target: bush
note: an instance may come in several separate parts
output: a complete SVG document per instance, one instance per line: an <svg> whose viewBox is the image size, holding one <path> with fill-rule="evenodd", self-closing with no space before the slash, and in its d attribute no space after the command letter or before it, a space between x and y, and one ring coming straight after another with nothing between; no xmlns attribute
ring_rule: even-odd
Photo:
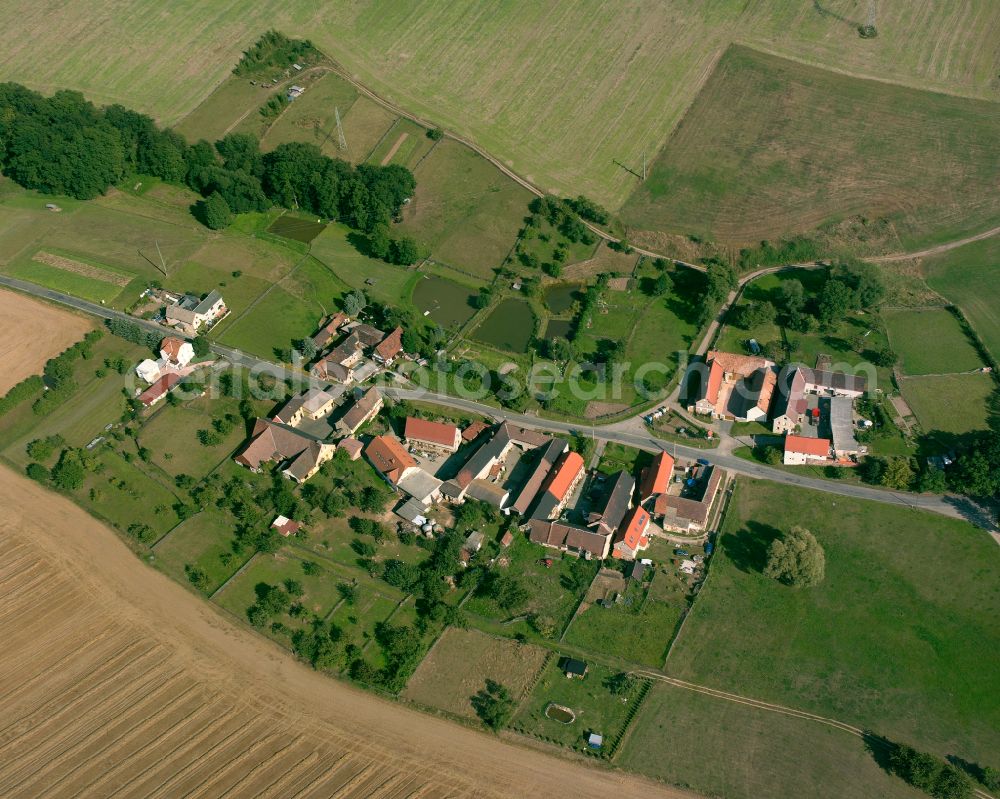
<svg viewBox="0 0 1000 799"><path fill-rule="evenodd" d="M428 138L434 141L437 141L442 139L444 135L444 131L439 127L437 127L428 130L426 134Z"/></svg>
<svg viewBox="0 0 1000 799"><path fill-rule="evenodd" d="M196 203L195 214L196 218L209 228L213 230L219 230L227 227L233 222L233 214L226 200L218 191L214 191L209 197Z"/></svg>

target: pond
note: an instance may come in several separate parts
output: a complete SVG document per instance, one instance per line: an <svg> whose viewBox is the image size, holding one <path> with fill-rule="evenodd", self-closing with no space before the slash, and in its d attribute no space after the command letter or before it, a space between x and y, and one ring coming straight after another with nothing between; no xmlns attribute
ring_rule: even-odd
<svg viewBox="0 0 1000 799"><path fill-rule="evenodd" d="M570 709L564 706L553 703L551 703L546 707L545 714L548 718L563 724L572 724L576 719L575 713Z"/></svg>
<svg viewBox="0 0 1000 799"><path fill-rule="evenodd" d="M573 326L573 320L550 319L547 325L544 336L546 339L563 338L567 338Z"/></svg>
<svg viewBox="0 0 1000 799"><path fill-rule="evenodd" d="M525 352L534 332L535 318L530 306L524 299L506 298L497 307L473 333L473 338L494 347L518 353Z"/></svg>
<svg viewBox="0 0 1000 799"><path fill-rule="evenodd" d="M447 279L439 277L426 277L418 281L413 291L412 301L422 315L427 312L430 319L445 328L461 326L474 315L475 309L472 304L475 295L466 287Z"/></svg>
<svg viewBox="0 0 1000 799"><path fill-rule="evenodd" d="M577 283L560 283L549 286L544 293L544 301L547 307L555 314L559 314L569 310L572 306L574 302L580 298L583 284Z"/></svg>
<svg viewBox="0 0 1000 799"><path fill-rule="evenodd" d="M319 221L299 218L285 214L279 217L267 228L267 232L280 236L306 243L310 242L326 228L326 224Z"/></svg>

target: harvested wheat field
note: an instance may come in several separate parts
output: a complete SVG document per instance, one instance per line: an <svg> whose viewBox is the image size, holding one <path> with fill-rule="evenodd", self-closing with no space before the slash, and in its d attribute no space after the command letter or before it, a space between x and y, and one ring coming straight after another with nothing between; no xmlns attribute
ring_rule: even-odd
<svg viewBox="0 0 1000 799"><path fill-rule="evenodd" d="M5 678L0 693L0 795L5 797L72 796L161 797L165 796L402 797L523 796L540 791L550 796L607 797L691 796L643 780L574 763L417 713L326 678L293 661L272 644L224 619L217 610L137 560L113 533L66 500L9 471L0 469L0 665Z"/></svg>
<svg viewBox="0 0 1000 799"><path fill-rule="evenodd" d="M0 374L0 396L29 375L40 373L46 361L82 338L93 325L86 318L21 295L7 291L0 291L0 361L6 366Z"/></svg>

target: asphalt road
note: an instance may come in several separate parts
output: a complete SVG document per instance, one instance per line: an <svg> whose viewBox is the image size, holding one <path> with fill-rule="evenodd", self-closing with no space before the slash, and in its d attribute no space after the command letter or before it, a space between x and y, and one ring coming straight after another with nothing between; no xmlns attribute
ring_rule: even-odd
<svg viewBox="0 0 1000 799"><path fill-rule="evenodd" d="M599 427L545 419L534 416L514 413L470 400L419 390L384 386L384 393L393 398L427 402L511 422L534 429L587 436L655 452L664 451L689 459L701 458L737 474L810 489L830 494L909 507L967 520L991 532L1000 544L1000 535L989 516L976 504L961 496L918 495L884 490L871 487L807 477L752 462L730 455L662 441L650 435L641 435L624 428L628 422ZM109 308L11 277L0 275L0 285L61 304L106 319L124 319L161 334L165 332L162 327ZM214 343L211 350L238 365L267 372L281 379L289 378L306 381L310 379L305 373Z"/></svg>

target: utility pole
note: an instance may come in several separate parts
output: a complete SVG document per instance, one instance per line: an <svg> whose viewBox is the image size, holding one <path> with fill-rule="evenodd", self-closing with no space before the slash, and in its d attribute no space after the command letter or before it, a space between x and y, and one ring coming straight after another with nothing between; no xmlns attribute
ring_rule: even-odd
<svg viewBox="0 0 1000 799"><path fill-rule="evenodd" d="M162 254L158 245L158 241L154 240L154 242L161 264L161 270L165 277L167 275L167 271L165 263Z"/></svg>
<svg viewBox="0 0 1000 799"><path fill-rule="evenodd" d="M339 150L347 150L347 144L345 135L343 129L339 112L339 107L335 107L335 118L339 141Z"/></svg>

